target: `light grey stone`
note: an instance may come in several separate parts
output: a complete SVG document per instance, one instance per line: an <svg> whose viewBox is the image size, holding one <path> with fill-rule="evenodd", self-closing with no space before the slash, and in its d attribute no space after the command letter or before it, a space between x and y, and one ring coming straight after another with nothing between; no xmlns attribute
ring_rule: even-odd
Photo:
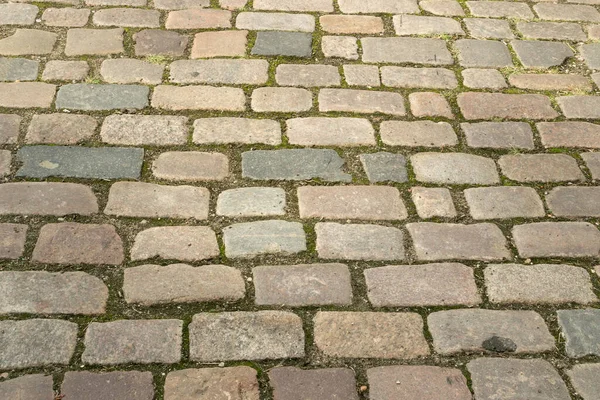
<svg viewBox="0 0 600 400"><path fill-rule="evenodd" d="M573 181L585 180L585 178L574 158L566 154L519 154L517 155L507 155L501 156L498 162L503 174L510 179L519 182L550 182Z"/></svg>
<svg viewBox="0 0 600 400"><path fill-rule="evenodd" d="M218 118L201 118L194 121L193 143L200 144L212 143L217 144L240 143L246 144L259 143L270 145L277 145L281 143L281 127L278 121L266 119L255 119L228 117L222 117Z"/></svg>
<svg viewBox="0 0 600 400"><path fill-rule="evenodd" d="M133 83L138 83L150 85L155 85L161 83L164 69L164 66L150 63L145 61L133 59L107 59L102 62L100 72L105 81L111 83L118 83L122 84Z"/></svg>
<svg viewBox="0 0 600 400"><path fill-rule="evenodd" d="M248 366L236 366L234 367L228 367L188 369L180 370L169 372L166 378L164 390L164 400L194 400L198 399L198 392L208 399L239 400L260 400L260 390L256 370ZM224 0L219 2L223 6ZM242 0L245 4L246 0Z"/></svg>
<svg viewBox="0 0 600 400"><path fill-rule="evenodd" d="M574 258L597 257L600 253L600 233L595 225L585 222L540 222L514 226L512 230L513 239L519 253L522 258L540 257L565 257Z"/></svg>
<svg viewBox="0 0 600 400"><path fill-rule="evenodd" d="M58 37L56 33L33 29L17 29L13 35L0 39L0 55L9 55L13 56L26 55L44 55L52 53Z"/></svg>
<svg viewBox="0 0 600 400"><path fill-rule="evenodd" d="M282 64L277 66L275 78L278 84L282 86L291 86L314 87L322 86L326 87L333 86L340 86L341 78L337 67L329 65L309 64L311 65L291 64Z"/></svg>
<svg viewBox="0 0 600 400"><path fill-rule="evenodd" d="M265 254L280 254L287 255L306 251L306 236L301 223L294 222L290 222L274 220L234 224L223 229L223 240L227 257L234 258L251 258Z"/></svg>
<svg viewBox="0 0 600 400"><path fill-rule="evenodd" d="M53 388L53 377L49 375L36 374L34 375L26 375L0 382L0 395L7 399L20 399L51 400L55 399Z"/></svg>
<svg viewBox="0 0 600 400"><path fill-rule="evenodd" d="M103 142L112 144L133 145L155 145L159 146L170 145L180 145L186 143L188 134L187 121L187 117L181 116L153 115L117 115L119 114L106 117L102 126L100 134Z"/></svg>
<svg viewBox="0 0 600 400"><path fill-rule="evenodd" d="M446 122L422 121L383 121L380 126L380 133L382 142L388 145L396 146L415 147L438 147L453 146L458 144L458 138L451 125Z"/></svg>
<svg viewBox="0 0 600 400"><path fill-rule="evenodd" d="M4 4L0 4L0 25L33 25L39 10L37 6L28 4L23 4L8 3Z"/></svg>
<svg viewBox="0 0 600 400"><path fill-rule="evenodd" d="M361 154L359 157L368 178L371 183L386 182L395 182L399 183L406 182L408 178L406 167L406 160L404 156L400 154L396 154L385 152L377 152L379 153Z"/></svg>
<svg viewBox="0 0 600 400"><path fill-rule="evenodd" d="M494 162L492 159L480 156L462 153L417 153L410 158L417 180L423 182L443 184L468 184L487 185L499 183L500 179Z"/></svg>
<svg viewBox="0 0 600 400"><path fill-rule="evenodd" d="M92 55L106 55L122 53L124 52L123 40L124 28L104 29L91 29L78 28L67 30L67 39L65 47L65 55L69 56Z"/></svg>
<svg viewBox="0 0 600 400"><path fill-rule="evenodd" d="M578 358L584 357L589 355L596 356L600 356L600 310L589 308L591 309L569 310L557 310L558 320L562 333L566 340L566 352L569 357Z"/></svg>
<svg viewBox="0 0 600 400"><path fill-rule="evenodd" d="M529 22L521 21L516 24L517 29L522 33L525 38L534 39L564 40L581 41L586 41L587 37L580 25L576 23L556 22Z"/></svg>
<svg viewBox="0 0 600 400"><path fill-rule="evenodd" d="M286 201L286 195L284 189L280 188L262 187L247 187L227 190L222 192L217 199L216 214L221 216L234 217L276 216L285 215Z"/></svg>
<svg viewBox="0 0 600 400"><path fill-rule="evenodd" d="M511 44L518 57L523 65L528 68L537 68L544 69L563 64L566 59L575 55L568 45L564 43L544 41L520 40L513 40Z"/></svg>
<svg viewBox="0 0 600 400"><path fill-rule="evenodd" d="M406 14L402 14L393 16L393 22L396 33L399 36L410 35L439 35L444 34L461 36L465 34L459 22L451 18L426 16L421 16Z"/></svg>
<svg viewBox="0 0 600 400"><path fill-rule="evenodd" d="M37 80L39 66L39 62L22 58L12 58L0 57L0 81L32 81Z"/></svg>
<svg viewBox="0 0 600 400"><path fill-rule="evenodd" d="M417 210L417 213L420 218L425 219L436 217L449 218L456 217L457 213L453 201L450 191L446 188L437 188L413 187L411 191L411 196Z"/></svg>
<svg viewBox="0 0 600 400"><path fill-rule="evenodd" d="M598 400L600 391L600 383L596 378L600 372L600 364L596 363L589 363L585 364L577 364L565 372L569 376L571 383L578 394L585 400Z"/></svg>
<svg viewBox="0 0 600 400"><path fill-rule="evenodd" d="M534 148L533 133L529 124L524 122L481 122L479 123L461 123L461 128L465 134L467 143L470 147L483 148L519 148L531 150Z"/></svg>
<svg viewBox="0 0 600 400"><path fill-rule="evenodd" d="M550 210L555 216L562 217L595 217L600 216L600 188L596 187L555 187L546 195L546 201Z"/></svg>
<svg viewBox="0 0 600 400"><path fill-rule="evenodd" d="M463 84L467 87L477 89L500 89L505 88L508 86L503 75L498 70L490 69L484 69L470 68L462 70Z"/></svg>
<svg viewBox="0 0 600 400"><path fill-rule="evenodd" d="M278 13L252 12L240 12L236 19L236 28L241 29L245 29L253 31L288 31L311 32L315 31L315 19L312 15L304 14Z"/></svg>
<svg viewBox="0 0 600 400"><path fill-rule="evenodd" d="M445 41L440 39L418 38L382 38L368 37L362 39L363 54L362 58L363 62L372 63L408 63L438 65L449 65L454 63L451 53L447 49Z"/></svg>
<svg viewBox="0 0 600 400"><path fill-rule="evenodd" d="M89 64L85 61L71 61L53 60L46 63L42 76L42 80L47 81L51 81L55 80L62 81L81 81L87 77L89 70Z"/></svg>
<svg viewBox="0 0 600 400"><path fill-rule="evenodd" d="M461 66L466 67L500 68L513 66L511 55L506 45L500 41L468 39L463 39L455 41L455 46L459 53L458 59Z"/></svg>
<svg viewBox="0 0 600 400"><path fill-rule="evenodd" d="M131 260L143 260L157 257L168 260L173 259L185 261L197 261L214 258L219 255L219 249L215 233L210 227L202 226L161 226L147 229L137 234L131 252Z"/></svg>
<svg viewBox="0 0 600 400"><path fill-rule="evenodd" d="M25 139L27 143L61 144L68 145L77 143L88 139L93 135L98 124L93 117L85 115L76 115L57 113L55 114L42 114L34 115L29 126Z"/></svg>
<svg viewBox="0 0 600 400"><path fill-rule="evenodd" d="M212 59L210 60L180 60L173 62L170 66L170 81L176 83L194 83L217 84L237 84L258 85L266 83L268 76L268 62L264 60L224 59Z"/></svg>
<svg viewBox="0 0 600 400"><path fill-rule="evenodd" d="M464 191L464 195L468 205L472 217L477 220L490 219L529 218L536 218L545 216L543 204L535 189L528 187L506 186L498 187L476 188L469 188Z"/></svg>
<svg viewBox="0 0 600 400"><path fill-rule="evenodd" d="M385 66L381 68L381 78L384 86L395 87L445 89L455 89L458 85L457 80L454 72L448 69L442 68L416 68L389 66Z"/></svg>
<svg viewBox="0 0 600 400"><path fill-rule="evenodd" d="M24 224L0 223L0 236L2 239L0 242L0 259L16 259L22 256L24 251L28 226Z"/></svg>
<svg viewBox="0 0 600 400"><path fill-rule="evenodd" d="M464 21L470 34L473 38L494 39L513 39L514 35L511 30L509 23L505 20L498 20L486 18L465 18Z"/></svg>
<svg viewBox="0 0 600 400"><path fill-rule="evenodd" d="M19 129L22 118L21 116L14 114L0 114L0 144L11 144L16 143L19 133Z"/></svg>
<svg viewBox="0 0 600 400"><path fill-rule="evenodd" d="M56 107L60 109L64 108L69 109L90 111L95 110L134 109L142 109L148 106L149 87L136 85L105 85L83 84L70 84L61 86L56 97Z"/></svg>

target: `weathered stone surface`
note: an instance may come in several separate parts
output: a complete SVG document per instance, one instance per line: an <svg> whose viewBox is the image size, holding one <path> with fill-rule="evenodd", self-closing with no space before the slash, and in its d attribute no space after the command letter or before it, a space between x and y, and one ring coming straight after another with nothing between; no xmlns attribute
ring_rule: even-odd
<svg viewBox="0 0 600 400"><path fill-rule="evenodd" d="M268 220L235 224L224 228L223 231L223 240L227 257L234 258L252 258L264 254L292 254L306 251L306 236L301 224L296 222L289 222L277 220Z"/></svg>
<svg viewBox="0 0 600 400"><path fill-rule="evenodd" d="M481 148L515 148L534 149L533 133L529 124L522 122L482 122L480 123L462 123L461 128L465 134L467 144L472 147Z"/></svg>
<svg viewBox="0 0 600 400"><path fill-rule="evenodd" d="M528 68L538 68L545 69L553 66L560 65L564 62L566 58L572 57L574 53L567 44L558 42L539 41L525 40L527 41L515 40L510 43L523 65Z"/></svg>
<svg viewBox="0 0 600 400"><path fill-rule="evenodd" d="M596 119L600 118L600 96L574 95L576 96L569 96L557 97L557 102L566 118L583 119Z"/></svg>
<svg viewBox="0 0 600 400"><path fill-rule="evenodd" d="M255 291L256 305L299 306L322 305L352 305L352 298L351 277L347 266L342 264L304 264L302 265L268 266L259 266L252 269Z"/></svg>
<svg viewBox="0 0 600 400"><path fill-rule="evenodd" d="M370 145L375 145L375 132L369 120L360 118L339 117L335 118L321 117L309 117L305 118L296 118L287 120L287 134L290 144L305 146L339 146L346 147Z"/></svg>
<svg viewBox="0 0 600 400"><path fill-rule="evenodd" d="M286 56L307 58L311 56L312 52L312 36L310 33L278 31L259 31L254 45L251 51L251 55L276 56Z"/></svg>
<svg viewBox="0 0 600 400"><path fill-rule="evenodd" d="M446 122L420 121L383 121L380 126L381 139L383 143L394 146L421 147L437 147L452 146L458 144L458 139L451 125Z"/></svg>
<svg viewBox="0 0 600 400"><path fill-rule="evenodd" d="M474 260L498 260L510 258L510 253L506 246L506 239L498 227L490 223L482 223L469 225L457 224L431 223L424 222L422 223L409 223L406 227L412 237L416 253L418 259L431 261L451 259Z"/></svg>
<svg viewBox="0 0 600 400"><path fill-rule="evenodd" d="M308 89L294 88L268 87L256 88L252 93L251 105L252 111L263 112L298 112L309 111L313 106L313 95Z"/></svg>
<svg viewBox="0 0 600 400"><path fill-rule="evenodd" d="M322 89L319 93L318 101L319 103L319 110L323 112L350 112L370 114L377 113L396 115L402 116L406 114L404 103L404 99L401 94L388 92L381 92L365 90L337 89Z"/></svg>
<svg viewBox="0 0 600 400"><path fill-rule="evenodd" d="M81 184L52 182L16 182L0 184L0 214L50 215L61 216L71 214L90 215L98 212L97 199L90 188Z"/></svg>
<svg viewBox="0 0 600 400"><path fill-rule="evenodd" d="M583 309L579 310L557 310L558 320L562 333L566 340L566 352L569 357L580 358L589 355L597 356L600 355L600 310L594 309Z"/></svg>
<svg viewBox="0 0 600 400"><path fill-rule="evenodd" d="M113 225L84 224L71 222L45 224L41 230L32 257L33 261L44 263L65 264L99 264L118 265L122 263L124 258L122 242Z"/></svg>
<svg viewBox="0 0 600 400"><path fill-rule="evenodd" d="M316 243L316 250L321 259L372 260L378 261L389 260L404 260L403 232L396 228L375 225L357 224L317 223L314 228L317 236Z"/></svg>
<svg viewBox="0 0 600 400"><path fill-rule="evenodd" d="M500 41L468 39L462 39L455 42L455 46L459 53L458 57L460 65L464 67L500 68L505 67L509 67L513 65L512 59L509 51L506 45Z"/></svg>
<svg viewBox="0 0 600 400"><path fill-rule="evenodd" d="M351 60L356 60L359 58L358 49L357 38L350 36L323 36L321 39L321 48L325 57L330 58L336 57Z"/></svg>
<svg viewBox="0 0 600 400"><path fill-rule="evenodd" d="M452 16L464 16L465 14L463 9L459 3L455 1L451 0L423 0L419 2L419 5L423 10L435 15Z"/></svg>
<svg viewBox="0 0 600 400"><path fill-rule="evenodd" d="M248 31L242 30L233 30L229 31L217 31L196 33L193 46L191 50L191 58L224 57L243 57L246 53L246 48Z"/></svg>
<svg viewBox="0 0 600 400"><path fill-rule="evenodd" d="M62 320L46 319L31 319L18 321L6 320L0 321L0 344L3 350L0 359L0 369L17 369L39 367L57 364L62 365L69 364L77 342L78 327L76 323Z"/></svg>
<svg viewBox="0 0 600 400"><path fill-rule="evenodd" d="M84 79L87 77L89 70L89 64L85 61L69 61L53 60L46 63L42 76L42 80L49 81L57 80L62 81L79 81Z"/></svg>
<svg viewBox="0 0 600 400"><path fill-rule="evenodd" d="M594 7L587 5L574 5L566 4L544 3L539 3L533 6L535 11L541 19L549 20L568 21L600 22L600 14Z"/></svg>
<svg viewBox="0 0 600 400"><path fill-rule="evenodd" d="M195 83L218 84L244 84L253 85L264 84L268 78L268 62L265 60L249 60L237 59L233 60L219 59L212 60L180 60L173 62L170 66L170 81L177 83Z"/></svg>
<svg viewBox="0 0 600 400"><path fill-rule="evenodd" d="M536 125L541 137L542 143L546 148L555 147L571 147L594 148L600 148L600 125L584 122L567 121L569 122L538 123Z"/></svg>
<svg viewBox="0 0 600 400"><path fill-rule="evenodd" d="M383 22L380 17L370 16L340 15L322 15L319 20L321 27L325 32L337 34L380 34L384 32Z"/></svg>
<svg viewBox="0 0 600 400"><path fill-rule="evenodd" d="M473 309L462 309L458 310L441 311L430 314L427 319L429 329L433 337L433 346L437 353L447 355L462 352L482 352L486 350L483 342L494 336L511 339L516 345L515 353L531 353L549 351L553 350L555 346L555 339L550 333L542 317L538 313L531 311L493 310Z"/></svg>
<svg viewBox="0 0 600 400"><path fill-rule="evenodd" d="M500 89L508 87L503 76L498 70L470 68L462 70L463 83L467 88L482 89Z"/></svg>
<svg viewBox="0 0 600 400"><path fill-rule="evenodd" d="M464 21L471 36L475 38L492 39L513 39L514 35L511 30L509 23L505 20L497 20L485 18L465 18Z"/></svg>
<svg viewBox="0 0 600 400"><path fill-rule="evenodd" d="M253 312L202 313L194 315L192 322L189 327L190 335L190 359L195 361L208 362L213 361L281 359L286 358L298 358L304 356L304 334L301 318L291 312L279 311L259 311Z"/></svg>
<svg viewBox="0 0 600 400"><path fill-rule="evenodd" d="M108 59L102 62L100 72L104 80L109 83L138 83L150 85L161 84L164 70L164 66L155 64L149 62L133 59Z"/></svg>
<svg viewBox="0 0 600 400"><path fill-rule="evenodd" d="M477 188L469 188L464 191L464 195L468 205L472 217L477 220L490 219L529 218L544 217L545 213L543 204L535 189L529 187L507 186L501 186L497 187Z"/></svg>
<svg viewBox="0 0 600 400"><path fill-rule="evenodd" d="M46 26L69 27L84 27L88 22L90 14L90 9L70 8L46 8L42 15L42 20Z"/></svg>
<svg viewBox="0 0 600 400"><path fill-rule="evenodd" d="M121 148L115 147L107 148L103 147L95 148L60 146L28 146L18 149L17 158L22 164L15 176L39 178L58 176L93 179L139 179L144 156L144 150L136 148Z"/></svg>
<svg viewBox="0 0 600 400"><path fill-rule="evenodd" d="M396 87L423 88L440 89L452 89L458 86L456 77L453 71L443 68L416 68L389 66L380 67L383 86Z"/></svg>
<svg viewBox="0 0 600 400"><path fill-rule="evenodd" d="M187 46L189 39L187 36L174 32L162 30L143 30L134 34L133 38L135 42L135 54L138 56L156 55L171 56L182 56Z"/></svg>
<svg viewBox="0 0 600 400"><path fill-rule="evenodd" d="M369 394L372 399L384 399L407 400L413 399L428 400L437 400L441 399L452 400L471 400L472 396L467 385L467 381L459 369L443 368L432 366L384 366L367 369L367 374L369 385Z"/></svg>
<svg viewBox="0 0 600 400"><path fill-rule="evenodd" d="M413 187L411 191L412 200L416 207L417 213L420 218L425 219L436 217L440 217L451 218L456 216L457 214L450 191L446 188L435 188Z"/></svg>
<svg viewBox="0 0 600 400"><path fill-rule="evenodd" d="M181 358L182 332L183 321L171 319L156 319L154 320L121 320L103 323L93 322L88 325L84 339L85 349L81 357L84 364L110 365L131 363L142 364L158 363L171 364L179 362Z"/></svg>
<svg viewBox="0 0 600 400"><path fill-rule="evenodd" d="M29 81L36 80L39 67L39 62L22 58L14 58L0 57L0 81Z"/></svg>
<svg viewBox="0 0 600 400"><path fill-rule="evenodd" d="M472 268L458 263L443 263L439 264L389 266L365 269L364 274L368 290L367 294L372 305L376 307L407 307L461 305L475 305L481 303L481 298L477 290Z"/></svg>
<svg viewBox="0 0 600 400"><path fill-rule="evenodd" d="M581 171L574 158L565 154L520 154L518 155L507 155L501 156L498 162L503 174L512 180L523 182L548 182L577 181L585 179Z"/></svg>
<svg viewBox="0 0 600 400"><path fill-rule="evenodd" d="M564 40L585 41L587 37L580 24L574 23L552 22L527 22L521 21L516 24L517 29L522 33L525 38L534 39Z"/></svg>
<svg viewBox="0 0 600 400"><path fill-rule="evenodd" d="M568 74L512 74L509 78L509 83L513 86L524 89L539 90L554 90L569 91L573 90L590 91L592 87L589 79L582 75Z"/></svg>
<svg viewBox="0 0 600 400"><path fill-rule="evenodd" d="M26 375L0 382L0 395L8 399L28 399L49 400L53 400L55 397L53 389L53 377L40 374L36 374L34 375Z"/></svg>
<svg viewBox="0 0 600 400"><path fill-rule="evenodd" d="M472 184L487 185L494 184L499 182L499 178L494 161L491 159L475 155L460 153L417 153L410 158L417 180L423 182L446 184Z"/></svg>
<svg viewBox="0 0 600 400"><path fill-rule="evenodd" d="M361 39L363 54L362 61L370 63L408 63L438 65L446 65L453 64L454 61L446 46L446 41L439 39L417 38L380 38L369 37Z"/></svg>
<svg viewBox="0 0 600 400"><path fill-rule="evenodd" d="M468 363L467 368L471 374L472 384L476 398L483 399L501 398L505 400L509 400L541 398L549 400L569 400L570 396L567 388L560 376L550 363L544 360L538 359L523 360L517 359L485 358L479 358Z"/></svg>
<svg viewBox="0 0 600 400"><path fill-rule="evenodd" d="M245 284L240 271L232 267L220 265L209 265L198 267L194 267L184 264L173 264L168 266L146 265L124 269L123 293L126 302L145 305L204 302L213 301L234 301L242 299L245 294Z"/></svg>
<svg viewBox="0 0 600 400"><path fill-rule="evenodd" d="M600 233L594 225L586 222L542 222L514 226L512 232L514 241L519 253L522 258L539 257L567 257L572 258L593 257L597 257L600 252Z"/></svg>
<svg viewBox="0 0 600 400"><path fill-rule="evenodd" d="M109 84L105 85L83 84L69 84L60 87L56 97L56 107L69 109L90 111L91 110L137 109L142 109L148 106L149 89L147 86L135 85L119 85Z"/></svg>
<svg viewBox="0 0 600 400"><path fill-rule="evenodd" d="M360 0L339 0L338 2L340 9L343 13L355 14L384 13L396 14L401 13L418 13L419 9L416 0L399 0L391 2L387 0L371 0L367 2Z"/></svg>
<svg viewBox="0 0 600 400"><path fill-rule="evenodd" d="M198 8L206 8L210 6L210 0L154 0L154 8L162 10L176 10ZM220 5L223 5L223 0L222 0Z"/></svg>
<svg viewBox="0 0 600 400"><path fill-rule="evenodd" d="M596 187L555 187L546 195L546 201L550 210L555 216L564 217L595 217L600 216L600 188Z"/></svg>
<svg viewBox="0 0 600 400"><path fill-rule="evenodd" d="M38 7L34 5L24 4L7 3L5 4L0 4L0 25L34 25L36 17L39 11Z"/></svg>
<svg viewBox="0 0 600 400"><path fill-rule="evenodd" d="M581 153L580 155L586 164L587 167L590 171L592 175L593 179L600 179L600 153L596 152L587 152L585 153Z"/></svg>
<svg viewBox="0 0 600 400"><path fill-rule="evenodd" d="M182 152L167 152L160 154L158 158L153 162L152 169L153 175L160 179L175 181L199 181L224 180L229 174L229 162L226 155L219 153L211 153L188 151Z"/></svg>
<svg viewBox="0 0 600 400"><path fill-rule="evenodd" d="M359 157L368 178L371 183L386 182L395 182L400 183L408 181L408 176L406 168L406 160L404 156L400 154L396 154L385 152L379 152L377 153L361 154Z"/></svg>
<svg viewBox="0 0 600 400"><path fill-rule="evenodd" d="M334 150L326 149L285 149L281 150L256 150L242 153L242 177L260 180L306 180L316 178L334 182L338 181L345 182L351 181L351 176L341 170L345 162Z"/></svg>
<svg viewBox="0 0 600 400"><path fill-rule="evenodd" d="M215 9L203 9L194 8L190 9L187 9L172 11L168 14L165 24L165 29L178 29L182 30L195 29L214 29L231 28L231 11Z"/></svg>
<svg viewBox="0 0 600 400"><path fill-rule="evenodd" d="M590 363L588 364L577 364L572 367L572 369L566 371L566 373L569 377L572 384L578 394L585 400L593 400L597 398L600 391L600 387L599 382L596 378L600 372L600 364L596 363Z"/></svg>
<svg viewBox="0 0 600 400"><path fill-rule="evenodd" d="M131 251L131 260L143 260L158 257L164 259L175 259L185 261L198 261L213 258L219 255L219 250L215 233L211 228L203 226L164 226L160 227L152 227L137 234Z"/></svg>
<svg viewBox="0 0 600 400"><path fill-rule="evenodd" d="M585 44L581 45L580 50L581 54L585 61L587 65L590 69L600 69L600 46L596 43L591 43L589 44Z"/></svg>
<svg viewBox="0 0 600 400"><path fill-rule="evenodd" d="M152 98L152 107L156 108L176 111L181 110L208 110L231 111L244 111L246 99L242 88L223 87L201 86L185 86L181 87L166 85L160 85L155 88Z"/></svg>
<svg viewBox="0 0 600 400"><path fill-rule="evenodd" d="M484 93L466 92L458 94L457 101L462 113L466 119L491 119L495 118L514 119L551 119L555 118L559 115L551 106L550 100L547 96L532 94L515 94L493 93Z"/></svg>
<svg viewBox="0 0 600 400"><path fill-rule="evenodd" d="M0 226L0 259L16 259L22 256L24 250L27 230L28 226L23 224L1 223Z"/></svg>
<svg viewBox="0 0 600 400"><path fill-rule="evenodd" d="M400 193L396 188L380 186L339 186L333 187L311 186L303 186L298 188L298 203L300 218L337 219L376 220L396 220L405 219L408 213L400 197Z"/></svg>
<svg viewBox="0 0 600 400"><path fill-rule="evenodd" d="M213 399L242 400L259 400L259 387L256 370L247 366L236 366L238 367L187 369L169 372L165 381L164 396L165 400L193 400L198 398L198 394L200 393L207 398Z"/></svg>
<svg viewBox="0 0 600 400"><path fill-rule="evenodd" d="M101 279L95 277L82 272L51 273L44 271L5 271L0 273L0 314L18 314L22 313L35 314L80 314L91 315L104 313L108 295L108 289Z"/></svg>
<svg viewBox="0 0 600 400"><path fill-rule="evenodd" d="M380 86L379 68L377 66L367 65L353 64L343 65L344 75L347 84L351 86L364 86L371 87Z"/></svg>
<svg viewBox="0 0 600 400"><path fill-rule="evenodd" d="M11 166L12 156L10 150L0 150L0 177L2 177L10 174L11 170Z"/></svg>
<svg viewBox="0 0 600 400"><path fill-rule="evenodd" d="M13 114L0 114L0 144L13 144L17 142L18 137L19 133L19 129L22 119L19 115Z"/></svg>
<svg viewBox="0 0 600 400"><path fill-rule="evenodd" d="M427 117L441 117L450 119L454 119L453 113L447 100L442 94L431 92L418 92L409 94L409 99L412 115L418 118Z"/></svg>
<svg viewBox="0 0 600 400"><path fill-rule="evenodd" d="M27 143L67 144L75 144L79 142L90 138L93 134L98 124L94 118L89 116L83 115L55 114L41 114L39 115L34 115L32 119L25 139Z"/></svg>
<svg viewBox="0 0 600 400"><path fill-rule="evenodd" d="M464 33L459 22L451 18L424 16L420 16L401 14L393 17L393 22L395 31L398 36L413 35L439 35L443 34L456 35L464 35Z"/></svg>
<svg viewBox="0 0 600 400"><path fill-rule="evenodd" d="M295 367L277 367L269 371L269 380L270 384L273 389L273 397L277 400L303 400L332 399L358 400L358 395L356 389L356 382L353 370L345 368L334 368L305 370Z"/></svg>
<svg viewBox="0 0 600 400"><path fill-rule="evenodd" d="M282 64L277 66L275 79L280 86L294 86L313 87L322 86L326 87L331 86L340 86L341 79L337 67L328 65L320 65L312 64L308 65L286 64Z"/></svg>
<svg viewBox="0 0 600 400"><path fill-rule="evenodd" d="M259 143L270 145L277 145L281 143L281 127L278 121L263 119L256 119L240 118L222 117L220 118L206 118L196 119L194 123L193 142L197 144L213 143L217 144L240 143L246 144Z"/></svg>
<svg viewBox="0 0 600 400"><path fill-rule="evenodd" d="M23 55L42 55L52 53L53 49L58 37L56 33L33 29L17 29L13 35L0 39L0 55L10 55L14 56Z"/></svg>
<svg viewBox="0 0 600 400"><path fill-rule="evenodd" d="M104 211L105 214L130 217L171 218L185 218L208 219L209 190L201 187L185 186L170 186L136 182L117 182L111 186L107 205Z"/></svg>
<svg viewBox="0 0 600 400"><path fill-rule="evenodd" d="M533 19L534 16L530 8L526 3L518 2L505 2L483 1L467 1L467 5L471 11L471 15L483 17L504 18Z"/></svg>
<svg viewBox="0 0 600 400"><path fill-rule="evenodd" d="M528 304L551 303L590 303L597 302L598 298L593 293L589 274L585 269L567 265L545 264L527 265L505 264L489 265L484 272L486 286L489 300L495 303L524 303Z"/></svg>
<svg viewBox="0 0 600 400"><path fill-rule="evenodd" d="M15 82L13 83L0 83L0 107L11 108L50 108L56 91L56 86L50 84L38 82Z"/></svg>
<svg viewBox="0 0 600 400"><path fill-rule="evenodd" d="M278 13L250 12L240 12L236 19L236 28L257 31L288 31L311 32L315 31L315 19L312 15L304 14ZM268 35L263 38L273 38L273 36ZM297 36L289 36L291 38Z"/></svg>
<svg viewBox="0 0 600 400"><path fill-rule="evenodd" d="M259 10L270 10L293 11L327 12L333 12L334 10L332 0L305 0L301 2L298 2L294 0L258 0L253 4L253 8Z"/></svg>
<svg viewBox="0 0 600 400"><path fill-rule="evenodd" d="M423 322L420 315L413 313L340 312L318 312L314 318L314 341L319 350L329 357L358 358L410 359L429 355L429 347L423 335ZM395 332L391 336L389 332Z"/></svg>
<svg viewBox="0 0 600 400"><path fill-rule="evenodd" d="M103 142L112 144L133 145L153 145L160 146L185 144L188 136L187 117L181 116L145 115L122 115L116 114L105 117L100 134Z"/></svg>
<svg viewBox="0 0 600 400"><path fill-rule="evenodd" d="M284 189L280 188L262 187L248 187L227 190L220 193L217 201L216 212L217 215L232 217L276 216L281 215L285 215L286 201L286 195Z"/></svg>
<svg viewBox="0 0 600 400"><path fill-rule="evenodd" d="M131 27L144 28L142 27L152 28L156 28L160 27L160 13L155 10L150 10L127 8L111 8L109 9L104 9L96 10L93 15L93 24L100 26L110 26Z"/></svg>
<svg viewBox="0 0 600 400"><path fill-rule="evenodd" d="M104 29L86 29L80 28L78 29L69 29L67 32L67 39L65 49L65 55L69 56L90 55L106 55L124 53L123 40L124 28Z"/></svg>
<svg viewBox="0 0 600 400"><path fill-rule="evenodd" d="M61 388L61 394L67 398L71 398L83 400L91 400L99 398L106 399L115 399L120 398L132 400L151 400L154 396L154 388L152 374L151 372L125 371L98 373L84 371L66 372Z"/></svg>

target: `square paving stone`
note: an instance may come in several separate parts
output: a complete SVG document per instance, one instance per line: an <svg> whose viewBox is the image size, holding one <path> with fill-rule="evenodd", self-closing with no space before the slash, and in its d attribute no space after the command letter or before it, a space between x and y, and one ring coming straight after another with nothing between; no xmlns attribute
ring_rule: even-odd
<svg viewBox="0 0 600 400"><path fill-rule="evenodd" d="M304 370L294 367L278 367L269 371L269 378L270 384L273 389L273 396L274 400L322 400L329 399L358 400L354 370L343 368L335 368Z"/></svg>
<svg viewBox="0 0 600 400"><path fill-rule="evenodd" d="M386 182L386 181L399 183L406 182L408 178L406 167L406 160L404 156L400 154L396 154L385 152L378 152L380 153L364 154L360 154L360 160L366 173L368 178L371 183Z"/></svg>
<svg viewBox="0 0 600 400"><path fill-rule="evenodd" d="M311 56L312 52L312 34L308 33L296 32L272 31L259 31L257 35L256 41L250 53L254 55L279 56L285 56L302 57L307 58Z"/></svg>
<svg viewBox="0 0 600 400"><path fill-rule="evenodd" d="M16 143L19 133L19 129L22 118L21 116L14 114L0 114L0 144L11 144Z"/></svg>
<svg viewBox="0 0 600 400"><path fill-rule="evenodd" d="M462 67L488 67L495 68L508 67L513 66L512 58L506 45L500 41L467 39L463 39L455 41L455 46L459 52L459 62Z"/></svg>
<svg viewBox="0 0 600 400"><path fill-rule="evenodd" d="M581 309L579 310L561 310L557 311L559 325L566 340L565 346L567 355L570 357L579 358L584 357L589 355L600 356L600 309Z"/></svg>
<svg viewBox="0 0 600 400"><path fill-rule="evenodd" d="M0 240L0 259L16 259L20 257L24 250L27 230L28 226L24 224L1 223L0 226L0 236L3 240Z"/></svg>
<svg viewBox="0 0 600 400"><path fill-rule="evenodd" d="M600 69L600 43L593 43L591 44L585 44L581 46L581 53L584 58L587 65L590 69Z"/></svg>

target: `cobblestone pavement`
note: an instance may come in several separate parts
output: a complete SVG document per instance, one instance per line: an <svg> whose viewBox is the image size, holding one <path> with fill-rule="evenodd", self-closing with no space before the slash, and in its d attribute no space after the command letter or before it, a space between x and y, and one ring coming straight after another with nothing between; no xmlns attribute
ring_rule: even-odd
<svg viewBox="0 0 600 400"><path fill-rule="evenodd" d="M600 55L600 0L518 1L387 0L18 0L0 0L0 398L30 400L367 400L600 400L600 186Z"/></svg>

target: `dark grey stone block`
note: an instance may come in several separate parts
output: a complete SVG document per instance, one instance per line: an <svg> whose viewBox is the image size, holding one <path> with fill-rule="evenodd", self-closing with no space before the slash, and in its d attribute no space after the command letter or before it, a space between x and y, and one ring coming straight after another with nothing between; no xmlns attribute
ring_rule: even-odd
<svg viewBox="0 0 600 400"><path fill-rule="evenodd" d="M312 54L312 34L308 33L272 31L262 31L257 33L257 38L251 54L256 55L279 56L310 57Z"/></svg>
<svg viewBox="0 0 600 400"><path fill-rule="evenodd" d="M113 85L109 84L105 85L83 84L69 84L61 87L58 92L56 100L56 109L97 110L128 109L142 109L149 105L149 87L137 85Z"/></svg>

